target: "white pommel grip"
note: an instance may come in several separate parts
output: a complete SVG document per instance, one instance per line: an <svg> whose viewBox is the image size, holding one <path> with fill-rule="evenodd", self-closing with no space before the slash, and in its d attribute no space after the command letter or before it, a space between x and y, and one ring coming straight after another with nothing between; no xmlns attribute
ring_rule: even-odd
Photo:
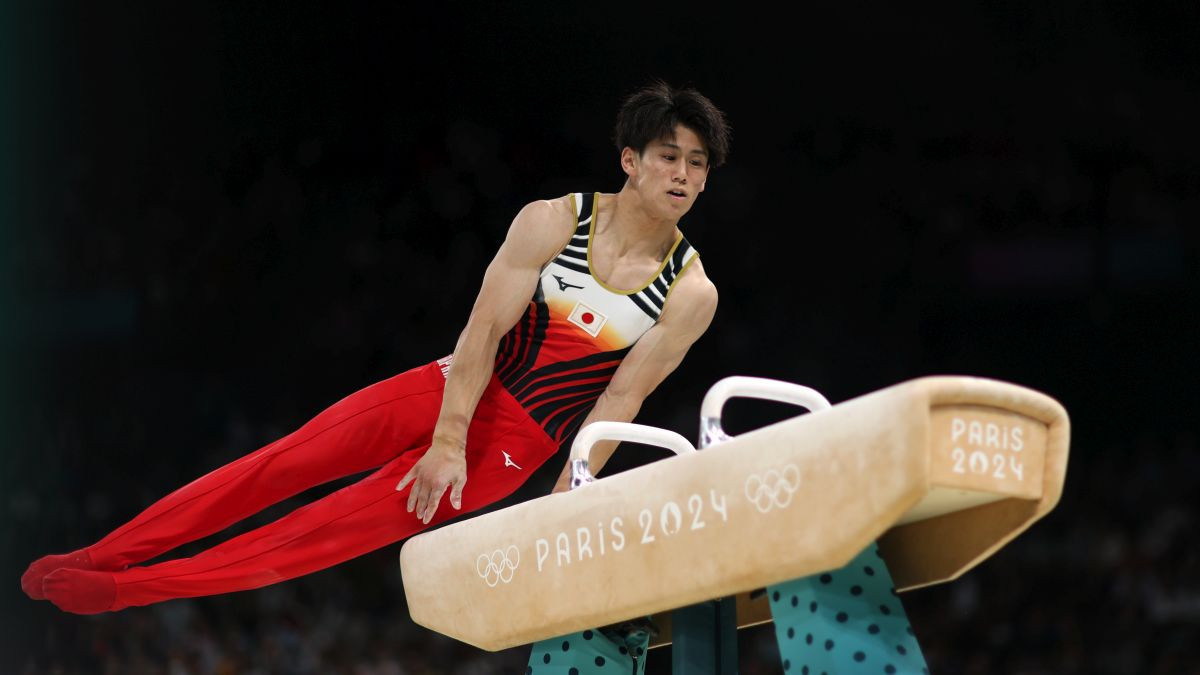
<svg viewBox="0 0 1200 675"><path fill-rule="evenodd" d="M604 421L591 423L579 431L572 445L570 456L571 474L569 489L573 489L595 480L587 467L591 450L597 442L608 440L635 442L669 449L678 454L694 452L695 448L686 438L675 432L655 427L630 423Z"/></svg>
<svg viewBox="0 0 1200 675"><path fill-rule="evenodd" d="M742 376L732 376L724 378L713 385L706 394L701 405L701 426L700 447L704 448L730 438L723 430L721 423L723 406L731 398L751 398L776 401L796 405L808 409L811 413L832 408L828 400L816 390L802 385L766 378Z"/></svg>

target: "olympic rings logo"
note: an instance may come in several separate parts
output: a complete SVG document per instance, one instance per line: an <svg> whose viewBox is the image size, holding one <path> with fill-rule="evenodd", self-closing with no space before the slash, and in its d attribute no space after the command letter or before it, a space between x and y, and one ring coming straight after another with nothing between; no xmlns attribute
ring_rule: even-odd
<svg viewBox="0 0 1200 675"><path fill-rule="evenodd" d="M477 572L489 587L495 587L499 582L509 583L512 579L519 562L519 550L514 544L503 550L497 550L489 554L481 554L477 560Z"/></svg>
<svg viewBox="0 0 1200 675"><path fill-rule="evenodd" d="M772 469L767 470L763 475L751 474L745 482L745 494L747 498L756 508L760 513L766 513L777 507L782 509L788 506L800 484L800 477L799 470L793 464L788 464L780 470Z"/></svg>

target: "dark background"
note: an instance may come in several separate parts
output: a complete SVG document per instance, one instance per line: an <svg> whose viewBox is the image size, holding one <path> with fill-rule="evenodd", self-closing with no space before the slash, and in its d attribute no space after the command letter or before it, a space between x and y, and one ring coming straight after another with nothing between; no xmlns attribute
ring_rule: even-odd
<svg viewBox="0 0 1200 675"><path fill-rule="evenodd" d="M0 671L24 673L482 673L523 671L527 649L488 655L411 625L405 614L394 545L319 574L260 590L79 618L21 596L17 577L32 558L89 544L168 491L287 432L348 392L451 351L487 263L522 204L575 191L617 191L623 183L610 130L621 98L653 77L699 88L730 116L734 152L681 225L722 294L714 325L638 418L694 437L702 392L725 374L759 375L806 383L837 402L924 374L971 374L1009 380L1054 395L1073 416L1073 440L1065 496L1048 518L960 580L903 596L932 673L1178 673L1198 668L1197 421L1200 171L1192 129L1200 115L1200 14L1195 3L993 2L922 10L869 1L784 18L765 8L527 4L246 3L25 3L5 11L1 252L3 358ZM770 629L742 634L742 673L780 672ZM784 407L735 401L727 415L740 431L792 414ZM329 491L343 481L282 504L236 527L242 532ZM558 460L516 495L524 500L548 491ZM630 447L613 462L616 471L662 455ZM666 672L668 655L655 652L649 672ZM228 534L181 549L195 552Z"/></svg>

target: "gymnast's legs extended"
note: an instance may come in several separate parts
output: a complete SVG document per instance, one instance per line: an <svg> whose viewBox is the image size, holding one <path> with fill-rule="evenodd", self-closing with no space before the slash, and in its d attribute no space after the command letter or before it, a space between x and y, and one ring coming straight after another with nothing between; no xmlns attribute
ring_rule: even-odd
<svg viewBox="0 0 1200 675"><path fill-rule="evenodd" d="M436 361L367 387L339 401L294 432L171 493L93 545L65 555L48 556L33 563L22 579L22 586L32 598L45 597L68 612L95 613L166 600L255 588L323 569L404 538L427 527L405 508L408 489L396 492L396 484L429 447L444 388L444 374ZM467 437L467 462L471 485L463 493L463 511L476 509L509 494L557 448L493 377L479 403ZM382 467L362 480L303 507L274 522L234 538L197 555L144 567L127 567L222 529L253 513L315 485L375 467ZM505 471L499 444L527 471ZM453 517L457 512L444 507L435 514L434 523Z"/></svg>

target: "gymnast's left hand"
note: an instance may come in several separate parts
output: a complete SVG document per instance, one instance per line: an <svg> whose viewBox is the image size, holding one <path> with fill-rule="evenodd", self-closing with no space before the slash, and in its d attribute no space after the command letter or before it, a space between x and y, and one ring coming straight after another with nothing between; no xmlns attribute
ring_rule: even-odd
<svg viewBox="0 0 1200 675"><path fill-rule="evenodd" d="M428 524L431 520L447 488L451 488L450 503L455 509L460 509L462 492L467 480L465 456L465 448L449 442L439 442L435 440L424 456L413 466L395 488L398 492L411 482L412 486L407 503L407 512L413 512L415 507L417 518Z"/></svg>

